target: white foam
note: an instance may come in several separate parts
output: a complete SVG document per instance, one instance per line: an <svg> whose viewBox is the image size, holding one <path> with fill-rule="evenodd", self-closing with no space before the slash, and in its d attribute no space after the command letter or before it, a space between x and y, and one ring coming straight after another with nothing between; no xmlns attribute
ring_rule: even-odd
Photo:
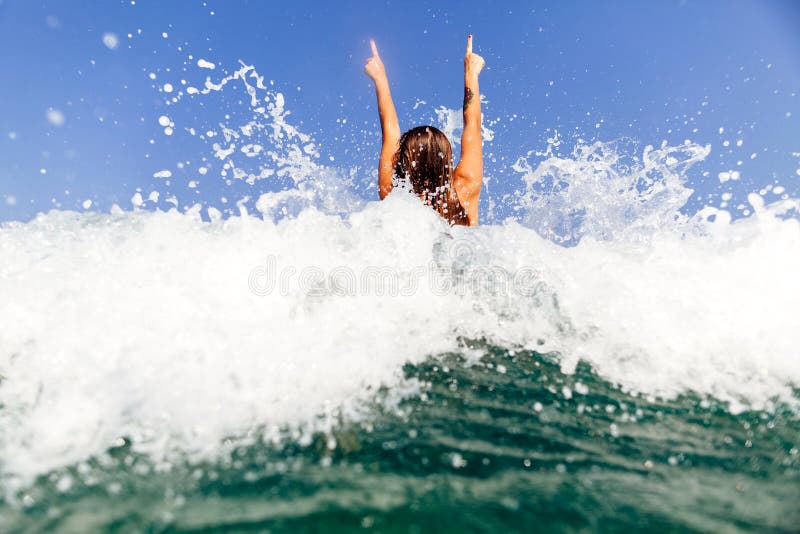
<svg viewBox="0 0 800 534"><path fill-rule="evenodd" d="M132 437L136 449L159 457L176 448L194 455L214 454L223 438L244 434L254 425L308 424L337 405L351 413L379 384L396 385L404 363L457 347L456 336L485 337L497 343L563 352L562 366L569 372L580 357L592 363L601 375L630 389L670 396L689 389L738 402L764 403L773 396L790 398L789 381L800 381L795 311L800 303L800 227L797 221L776 219L765 206L754 205L756 216L738 223L706 223L704 232L688 236L668 231L654 235L647 245L586 239L566 249L515 223L452 231L474 255L466 264L499 266L512 272L523 265L539 271L547 289L538 296L438 293L422 280L416 290L401 296L312 294L313 279L298 275L313 267L326 274L343 269L361 275L372 267L389 268L403 277L442 258L436 252L447 226L430 210L400 191L343 219L307 207L297 218L275 223L247 215L203 224L197 207L185 214L156 212L76 213L54 211L29 223L9 225L0 230L3 307L0 311L0 373L5 377L0 393L0 458L15 458L3 468L21 481L103 450L120 437ZM267 265L267 254L276 260L276 270L297 269L286 289L259 296L249 289L255 269Z"/></svg>
<svg viewBox="0 0 800 534"><path fill-rule="evenodd" d="M201 58L197 62L198 67L212 70L216 68L215 64L211 62Z"/></svg>

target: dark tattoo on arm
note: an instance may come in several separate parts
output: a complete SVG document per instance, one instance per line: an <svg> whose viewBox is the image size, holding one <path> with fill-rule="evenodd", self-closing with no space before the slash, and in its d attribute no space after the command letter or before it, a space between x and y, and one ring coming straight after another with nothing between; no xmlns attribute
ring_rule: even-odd
<svg viewBox="0 0 800 534"><path fill-rule="evenodd" d="M463 110L465 111L472 100L474 95L473 91L468 87L465 87L464 93L464 97Z"/></svg>

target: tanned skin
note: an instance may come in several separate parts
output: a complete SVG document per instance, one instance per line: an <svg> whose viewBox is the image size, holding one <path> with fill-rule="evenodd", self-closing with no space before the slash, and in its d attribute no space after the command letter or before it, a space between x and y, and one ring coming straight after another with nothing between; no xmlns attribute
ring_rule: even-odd
<svg viewBox="0 0 800 534"><path fill-rule="evenodd" d="M384 66L380 57L374 40L370 40L372 55L367 61L365 67L365 72L373 81L375 85L383 139L379 162L379 173L378 182L380 199L383 200L393 188L393 158L398 149L398 145L401 134L396 111L391 95L389 85Z"/></svg>
<svg viewBox="0 0 800 534"><path fill-rule="evenodd" d="M482 57L472 52L472 35L469 34L466 48L464 78L464 97L463 106L464 126L462 134L460 160L453 174L453 186L472 226L478 225L478 203L482 183L483 161L482 156L481 113L478 77L486 62ZM398 149L398 145L401 133L384 66L378 53L375 41L370 40L372 56L366 60L365 72L373 81L375 85L383 139L379 161L378 176L379 195L381 200L393 189L393 158Z"/></svg>
<svg viewBox="0 0 800 534"><path fill-rule="evenodd" d="M463 116L464 124L462 135L460 160L454 172L453 183L460 202L466 211L470 225L475 227L478 223L478 204L482 183L483 164L482 153L481 118L480 98L478 77L485 64L484 58L472 52L472 35L468 35L465 60Z"/></svg>

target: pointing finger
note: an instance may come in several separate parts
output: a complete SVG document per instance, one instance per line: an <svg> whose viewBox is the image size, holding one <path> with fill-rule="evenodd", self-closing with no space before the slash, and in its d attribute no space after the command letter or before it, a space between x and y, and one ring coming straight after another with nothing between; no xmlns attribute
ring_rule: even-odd
<svg viewBox="0 0 800 534"><path fill-rule="evenodd" d="M370 42L371 49L373 56L377 57L379 56L375 41L374 39L371 39Z"/></svg>
<svg viewBox="0 0 800 534"><path fill-rule="evenodd" d="M466 50L467 54L471 54L472 52L472 34L468 35L467 46Z"/></svg>

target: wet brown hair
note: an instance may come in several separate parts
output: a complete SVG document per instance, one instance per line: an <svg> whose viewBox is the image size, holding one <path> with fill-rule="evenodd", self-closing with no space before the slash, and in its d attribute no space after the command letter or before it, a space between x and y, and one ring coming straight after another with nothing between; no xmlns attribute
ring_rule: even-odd
<svg viewBox="0 0 800 534"><path fill-rule="evenodd" d="M443 132L432 126L420 126L409 130L402 134L399 141L399 147L394 160L394 176L399 179L407 179L414 192L451 224L468 225L467 215L458 198L453 183L453 158L451 144Z"/></svg>

